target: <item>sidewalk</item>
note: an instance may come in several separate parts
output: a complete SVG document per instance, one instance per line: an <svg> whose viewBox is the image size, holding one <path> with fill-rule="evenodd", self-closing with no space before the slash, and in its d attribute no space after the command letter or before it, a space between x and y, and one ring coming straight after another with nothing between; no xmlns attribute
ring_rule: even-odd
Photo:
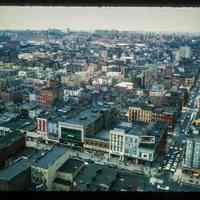
<svg viewBox="0 0 200 200"><path fill-rule="evenodd" d="M83 159L87 160L91 160L98 163L98 164L105 165L112 165L118 167L116 168L124 169L130 171L132 171L136 173L145 175L149 175L150 172L151 171L143 166L129 163L130 164L126 165L121 161L117 158L112 158L108 159L108 155L106 153L102 156L101 157L97 156L93 153L82 152L76 151L78 150L67 149L69 153L69 156L74 157L72 156L77 156Z"/></svg>

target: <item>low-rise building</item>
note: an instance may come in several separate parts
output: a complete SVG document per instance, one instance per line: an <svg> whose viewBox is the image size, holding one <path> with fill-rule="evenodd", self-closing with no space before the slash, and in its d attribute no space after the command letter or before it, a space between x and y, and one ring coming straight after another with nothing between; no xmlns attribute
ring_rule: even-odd
<svg viewBox="0 0 200 200"><path fill-rule="evenodd" d="M167 123L163 122L158 122L150 123L146 124L141 122L137 123L135 122L132 124L121 123L118 127L110 131L109 150L110 150L109 155L114 155L119 156L122 161L125 157L129 158L133 158L136 162L141 161L141 162L146 161L151 162L155 160L159 155L165 151L166 142L167 136Z"/></svg>
<svg viewBox="0 0 200 200"><path fill-rule="evenodd" d="M53 190L60 191L69 191L71 188L75 179L84 166L84 162L80 160L74 158L70 158L58 169L56 173L56 177L53 183Z"/></svg>
<svg viewBox="0 0 200 200"><path fill-rule="evenodd" d="M68 156L67 152L65 148L60 146L56 146L42 155L42 157L35 162L31 167L31 171L32 179L33 184L38 185L43 185L44 189L48 190L52 190L53 182L56 176L56 172L65 162L68 158Z"/></svg>
<svg viewBox="0 0 200 200"><path fill-rule="evenodd" d="M169 129L173 129L175 125L177 117L178 117L180 110L178 106L163 106L165 105L160 106L144 102L136 102L131 105L133 106L129 106L128 115L128 122L140 121L145 122L163 121L168 123L168 127Z"/></svg>
<svg viewBox="0 0 200 200"><path fill-rule="evenodd" d="M27 190L31 185L31 174L30 167L33 161L32 159L22 159L18 161L6 168L2 170L0 170L0 191L14 191Z"/></svg>
<svg viewBox="0 0 200 200"><path fill-rule="evenodd" d="M0 136L0 166L4 166L5 165L5 161L14 154L18 152L19 152L25 148L25 134L18 131L13 132L12 130L11 132L10 132L4 136Z"/></svg>
<svg viewBox="0 0 200 200"><path fill-rule="evenodd" d="M64 122L59 122L58 127L58 132L60 141L64 143L68 143L73 145L77 144L82 146L84 142L84 137L88 136L92 136L95 135L96 132L100 131L103 127L103 117L102 113L96 110L89 109L80 113L77 117L67 120Z"/></svg>
<svg viewBox="0 0 200 200"><path fill-rule="evenodd" d="M64 96L63 97L65 102L67 102L69 99L69 97L79 97L81 94L82 89L79 87L74 87L76 86L72 87L65 87L64 90Z"/></svg>
<svg viewBox="0 0 200 200"><path fill-rule="evenodd" d="M84 167L79 174L75 179L73 187L73 191L109 191L109 190L115 181L117 176L117 171L110 167L101 165L93 164L89 164Z"/></svg>

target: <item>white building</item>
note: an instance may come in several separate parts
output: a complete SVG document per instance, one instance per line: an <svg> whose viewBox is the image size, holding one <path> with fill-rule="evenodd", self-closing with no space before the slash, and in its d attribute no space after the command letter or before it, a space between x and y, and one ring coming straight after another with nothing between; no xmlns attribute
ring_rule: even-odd
<svg viewBox="0 0 200 200"><path fill-rule="evenodd" d="M109 146L109 154L110 158L113 155L119 156L119 160L124 160L125 157L133 157L136 162L136 164L139 160L144 161L148 161L152 162L156 157L158 155L158 151L160 151L159 145L162 140L163 142L164 134L166 137L167 133L166 128L167 124L162 123L158 122L159 123L154 123L148 124L147 123L145 127L138 124L134 124L133 126L128 123L127 125L122 125L122 124L117 128L114 129L110 131Z"/></svg>
<svg viewBox="0 0 200 200"><path fill-rule="evenodd" d="M64 100L64 101L68 101L69 97L79 97L81 94L82 89L79 87L68 87L70 88L65 88L64 91L64 98L63 96Z"/></svg>
<svg viewBox="0 0 200 200"><path fill-rule="evenodd" d="M18 74L19 77L27 77L27 73L24 71L19 71Z"/></svg>

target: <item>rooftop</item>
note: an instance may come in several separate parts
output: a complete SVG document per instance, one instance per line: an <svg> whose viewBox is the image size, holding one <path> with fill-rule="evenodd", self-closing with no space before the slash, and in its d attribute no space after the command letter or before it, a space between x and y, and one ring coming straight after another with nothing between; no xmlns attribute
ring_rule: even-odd
<svg viewBox="0 0 200 200"><path fill-rule="evenodd" d="M15 132L11 132L4 136L0 136L0 150L5 148L11 145L23 137L24 135L23 133L16 131Z"/></svg>
<svg viewBox="0 0 200 200"><path fill-rule="evenodd" d="M59 158L65 154L66 150L64 147L56 146L49 151L43 156L38 160L35 162L34 166L42 168L47 169L54 164L55 161Z"/></svg>
<svg viewBox="0 0 200 200"><path fill-rule="evenodd" d="M41 152L34 149L26 148L25 147L24 151L17 155L19 156L15 157L15 155L12 159L12 164L8 167L2 170L0 170L0 180L7 181L11 180L21 173L22 173L26 170L33 164L35 160L41 156Z"/></svg>
<svg viewBox="0 0 200 200"><path fill-rule="evenodd" d="M109 131L107 130L103 130L99 132L94 136L96 140L97 139L101 139L100 140L108 141L109 139Z"/></svg>
<svg viewBox="0 0 200 200"><path fill-rule="evenodd" d="M17 116L18 115L14 113L10 113L6 112L6 113L1 114L0 119L0 124L3 124L11 121L11 120L16 118Z"/></svg>
<svg viewBox="0 0 200 200"><path fill-rule="evenodd" d="M0 171L0 180L7 181L8 181L12 179L29 168L33 162L33 160L31 159L23 159L16 162L16 163L12 165L5 169L1 170Z"/></svg>
<svg viewBox="0 0 200 200"><path fill-rule="evenodd" d="M77 171L77 169L78 169L85 164L84 163L84 162L80 160L76 159L68 159L58 170L59 172L70 173L75 174L73 173Z"/></svg>
<svg viewBox="0 0 200 200"><path fill-rule="evenodd" d="M65 121L67 123L72 123L79 124L85 126L87 126L95 121L101 117L102 115L100 111L95 109L88 109L82 112L76 117Z"/></svg>
<svg viewBox="0 0 200 200"><path fill-rule="evenodd" d="M127 123L127 125L124 123L123 125L122 123L117 126L116 125L116 129L120 129L124 131L125 131L126 134L130 135L147 136L156 136L160 137L160 131L167 128L167 123L165 122L160 121L156 122L147 123L138 121L137 122L135 121L134 123L130 124Z"/></svg>
<svg viewBox="0 0 200 200"><path fill-rule="evenodd" d="M8 122L1 125L2 126L7 127L5 128L10 128L12 130L21 130L21 129L30 131L36 128L36 122L31 119L27 118L26 119L22 119L12 120Z"/></svg>
<svg viewBox="0 0 200 200"><path fill-rule="evenodd" d="M123 190L132 191L137 189L138 187L141 188L148 184L148 178L144 177L145 176L133 174L127 171L112 168L107 166L94 164L90 164L84 167L84 168L76 178L75 181L77 186L76 186L75 190L80 191L119 191Z"/></svg>

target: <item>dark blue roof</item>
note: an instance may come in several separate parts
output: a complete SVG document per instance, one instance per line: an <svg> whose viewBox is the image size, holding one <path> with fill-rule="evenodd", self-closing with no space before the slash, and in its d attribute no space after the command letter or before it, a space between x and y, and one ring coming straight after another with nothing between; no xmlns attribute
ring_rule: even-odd
<svg viewBox="0 0 200 200"><path fill-rule="evenodd" d="M35 160L31 159L23 159L16 162L16 163L12 165L5 169L1 170L0 171L0 180L7 181L11 180L12 179L29 168L33 162Z"/></svg>
<svg viewBox="0 0 200 200"><path fill-rule="evenodd" d="M49 151L42 157L38 160L37 161L34 165L34 166L47 169L48 168L60 157L65 154L66 150L64 147L57 146L55 147Z"/></svg>

